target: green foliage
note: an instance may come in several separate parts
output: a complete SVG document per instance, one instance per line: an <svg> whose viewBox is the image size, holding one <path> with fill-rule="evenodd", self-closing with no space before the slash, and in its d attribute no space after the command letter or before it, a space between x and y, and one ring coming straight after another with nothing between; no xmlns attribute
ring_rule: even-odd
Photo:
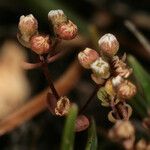
<svg viewBox="0 0 150 150"><path fill-rule="evenodd" d="M62 139L61 150L73 150L74 141L75 133L75 123L77 115L78 109L76 105L74 104L71 109L67 118L65 125Z"/></svg>
<svg viewBox="0 0 150 150"><path fill-rule="evenodd" d="M85 150L97 150L97 138L96 127L94 119L92 119L90 129L89 127L88 134L88 139Z"/></svg>
<svg viewBox="0 0 150 150"><path fill-rule="evenodd" d="M150 77L148 73L146 71L138 61L133 56L129 55L128 58L128 60L130 64L133 69L133 73L137 82L138 88L138 92L133 103L137 106L136 107L140 112L142 116L145 116L147 108L149 108L150 106L150 90L149 92L150 88Z"/></svg>
<svg viewBox="0 0 150 150"><path fill-rule="evenodd" d="M77 116L78 109L76 105L73 105L66 120L66 121L63 133L61 146L61 150L73 150L74 143L75 131L75 123ZM90 129L89 127L88 134L88 138L85 150L97 150L98 145L97 138L96 127L94 119L92 119L91 122Z"/></svg>

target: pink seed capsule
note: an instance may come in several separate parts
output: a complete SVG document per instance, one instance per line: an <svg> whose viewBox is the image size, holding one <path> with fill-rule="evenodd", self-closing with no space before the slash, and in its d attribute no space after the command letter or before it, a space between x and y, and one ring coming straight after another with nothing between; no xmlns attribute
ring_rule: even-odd
<svg viewBox="0 0 150 150"><path fill-rule="evenodd" d="M36 35L32 37L30 41L31 47L32 50L36 53L40 55L43 54L47 53L51 50L52 46L52 42L49 37L48 35Z"/></svg>
<svg viewBox="0 0 150 150"><path fill-rule="evenodd" d="M129 81L127 80L126 80L120 84L117 89L117 93L120 98L125 99L129 99L133 97L136 93L137 90L135 85Z"/></svg>
<svg viewBox="0 0 150 150"><path fill-rule="evenodd" d="M101 53L106 56L109 57L113 57L118 51L119 47L119 43L116 38L113 34L107 33L109 34L106 34L99 39L98 44L100 48Z"/></svg>
<svg viewBox="0 0 150 150"><path fill-rule="evenodd" d="M59 38L65 40L71 40L75 38L77 34L78 30L76 25L72 22L69 20L67 23L61 24L58 26L54 26L54 29L55 33L58 37Z"/></svg>
<svg viewBox="0 0 150 150"><path fill-rule="evenodd" d="M59 9L57 10L51 10L48 14L48 20L52 22L51 23L55 26L58 26L62 24L67 22L68 21L67 17L64 13L63 10Z"/></svg>
<svg viewBox="0 0 150 150"><path fill-rule="evenodd" d="M78 54L78 59L80 63L84 68L89 69L90 69L90 65L97 59L99 58L99 54L94 50L89 48L86 48L86 49Z"/></svg>
<svg viewBox="0 0 150 150"><path fill-rule="evenodd" d="M133 125L130 121L125 121L119 120L119 122L118 120L112 129L111 127L111 131L110 129L108 136L109 135L110 138L126 139L128 139L128 138L133 136L135 133L135 129Z"/></svg>
<svg viewBox="0 0 150 150"><path fill-rule="evenodd" d="M22 15L20 18L20 20L18 26L22 39L23 40L26 42L30 42L29 41L31 37L32 36L38 32L38 23L35 17L31 14L26 16Z"/></svg>

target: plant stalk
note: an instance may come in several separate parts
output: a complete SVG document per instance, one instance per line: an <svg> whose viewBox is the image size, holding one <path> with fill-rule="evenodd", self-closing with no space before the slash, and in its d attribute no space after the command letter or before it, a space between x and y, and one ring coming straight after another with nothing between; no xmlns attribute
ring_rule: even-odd
<svg viewBox="0 0 150 150"><path fill-rule="evenodd" d="M48 64L44 56L42 56L42 59L39 59L42 61L43 65L42 66L43 72L48 82L50 88L56 99L57 101L60 97L56 89L55 88L55 87L51 79L48 67Z"/></svg>
<svg viewBox="0 0 150 150"><path fill-rule="evenodd" d="M79 115L83 113L89 104L92 100L96 94L99 88L99 84L98 86L97 84L94 90L91 94L90 96L86 102L80 110L79 113Z"/></svg>

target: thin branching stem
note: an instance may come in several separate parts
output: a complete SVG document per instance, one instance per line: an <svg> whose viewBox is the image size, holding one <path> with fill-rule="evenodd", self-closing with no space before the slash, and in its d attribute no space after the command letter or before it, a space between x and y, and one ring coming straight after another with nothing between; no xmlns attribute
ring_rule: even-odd
<svg viewBox="0 0 150 150"><path fill-rule="evenodd" d="M22 68L26 70L29 70L38 68L42 66L42 63L41 62L37 63L34 63L24 62L22 64Z"/></svg>
<svg viewBox="0 0 150 150"><path fill-rule="evenodd" d="M42 62L35 63L23 62L22 65L23 69L28 70L34 69L38 68L42 66ZM47 63L51 63L55 61L60 58L60 57L64 55L65 52L61 51L62 52L59 52L52 56L47 58Z"/></svg>
<svg viewBox="0 0 150 150"><path fill-rule="evenodd" d="M18 127L25 122L31 119L38 114L46 109L47 105L46 104L47 93L49 92L49 89L47 89L45 90L33 98L29 100L27 100L27 103L20 107L0 121L0 136L4 135L4 134L9 132L13 130L14 128ZM66 72L55 82L55 86L60 94L61 95L66 95L69 91L73 89L77 82L80 78L83 70L82 70L77 61L74 61L70 66Z"/></svg>
<svg viewBox="0 0 150 150"><path fill-rule="evenodd" d="M45 76L52 91L52 92L54 95L57 101L59 99L59 95L56 89L55 88L53 83L51 79L48 67L48 64L45 57L42 56L42 57L41 61L43 65L42 66L43 72Z"/></svg>
<svg viewBox="0 0 150 150"><path fill-rule="evenodd" d="M100 86L98 85L96 85L95 88L86 102L81 109L80 108L79 114L82 114L90 103L96 94Z"/></svg>

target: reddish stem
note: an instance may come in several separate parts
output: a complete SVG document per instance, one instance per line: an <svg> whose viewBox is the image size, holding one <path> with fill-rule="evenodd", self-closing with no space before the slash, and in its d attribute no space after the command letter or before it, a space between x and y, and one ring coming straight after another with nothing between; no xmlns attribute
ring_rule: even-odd
<svg viewBox="0 0 150 150"><path fill-rule="evenodd" d="M59 99L59 95L56 89L55 88L53 83L51 79L48 67L48 64L44 56L40 57L43 59L40 59L42 63L42 66L43 72L45 76L52 91L52 92L54 95L57 101Z"/></svg>
<svg viewBox="0 0 150 150"><path fill-rule="evenodd" d="M98 86L97 84L95 88L88 99L81 109L80 108L79 114L82 114L90 103L96 94L99 88L99 84Z"/></svg>
<svg viewBox="0 0 150 150"><path fill-rule="evenodd" d="M43 62L36 63L32 63L24 62L22 64L23 69L28 70L35 69L41 67ZM55 61L60 58L60 57L64 55L64 53L66 52L63 51L59 52L54 55L50 57L50 55L47 59L47 63L51 63Z"/></svg>
<svg viewBox="0 0 150 150"><path fill-rule="evenodd" d="M22 65L23 69L28 70L29 70L41 67L42 65L42 63L41 62L37 63L33 63L23 62Z"/></svg>
<svg viewBox="0 0 150 150"><path fill-rule="evenodd" d="M55 61L65 54L65 51L60 51L58 52L52 56L48 57L47 59L47 63L51 63Z"/></svg>

